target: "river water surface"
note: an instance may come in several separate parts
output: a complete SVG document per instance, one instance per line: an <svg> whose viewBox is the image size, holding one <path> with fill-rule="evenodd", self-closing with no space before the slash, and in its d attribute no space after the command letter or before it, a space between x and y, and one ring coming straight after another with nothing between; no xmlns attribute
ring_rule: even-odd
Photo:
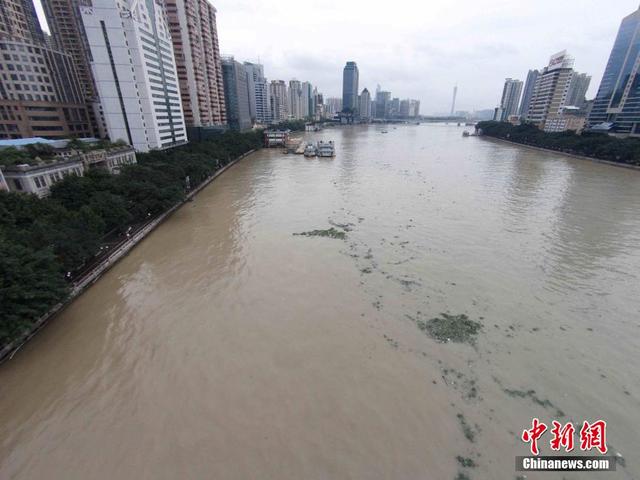
<svg viewBox="0 0 640 480"><path fill-rule="evenodd" d="M515 479L514 457L529 452L518 437L536 416L546 423L606 419L609 451L623 456L625 466L610 474L527 474L527 479L640 479L640 172L531 150L486 139L461 137L462 128L442 125L391 126L387 135L374 126L324 130L308 139L335 139L338 154L334 160L312 159L265 149L242 160L181 209L0 368L0 479L438 479L453 480L460 472L473 479ZM484 325L475 345L436 342L419 329L416 323L444 313L465 314ZM347 235L344 239L292 235L333 226ZM456 456L472 459L476 467L462 467ZM547 435L541 450L549 453Z"/></svg>

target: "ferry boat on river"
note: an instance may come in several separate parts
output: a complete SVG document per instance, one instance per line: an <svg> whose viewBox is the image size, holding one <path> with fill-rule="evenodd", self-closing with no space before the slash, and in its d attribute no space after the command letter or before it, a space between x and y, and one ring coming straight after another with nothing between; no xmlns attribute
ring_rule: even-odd
<svg viewBox="0 0 640 480"><path fill-rule="evenodd" d="M326 141L319 141L316 148L317 156L320 157L335 157L335 147L333 141L324 142Z"/></svg>

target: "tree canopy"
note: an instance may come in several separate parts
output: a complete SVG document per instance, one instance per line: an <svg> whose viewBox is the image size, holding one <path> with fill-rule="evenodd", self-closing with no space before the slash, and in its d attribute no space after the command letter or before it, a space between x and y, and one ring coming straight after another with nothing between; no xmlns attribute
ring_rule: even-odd
<svg viewBox="0 0 640 480"><path fill-rule="evenodd" d="M604 160L631 165L640 165L640 139L630 138L616 138L603 133L584 132L580 135L573 131L568 131L556 133L547 133L530 124L514 125L505 122L488 121L479 123L476 128L482 131L484 135L500 138L518 143Z"/></svg>

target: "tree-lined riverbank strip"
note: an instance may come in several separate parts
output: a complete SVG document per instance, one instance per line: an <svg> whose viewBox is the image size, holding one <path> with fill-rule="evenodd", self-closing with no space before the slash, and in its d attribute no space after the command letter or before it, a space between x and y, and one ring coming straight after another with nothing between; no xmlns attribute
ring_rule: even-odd
<svg viewBox="0 0 640 480"><path fill-rule="evenodd" d="M585 131L578 135L575 131L552 132L544 132L535 125L526 123L519 125L513 125L507 122L483 121L476 124L476 131L481 135L503 140L519 145L559 153L609 164L636 167L640 167L640 138L620 138L601 133Z"/></svg>
<svg viewBox="0 0 640 480"><path fill-rule="evenodd" d="M496 141L513 145L518 147L522 147L546 153L553 153L577 159L583 160L619 167L640 171L640 166L633 165L610 161L582 155L578 155L553 149L534 146L488 135L479 136L484 140Z"/></svg>
<svg viewBox="0 0 640 480"><path fill-rule="evenodd" d="M98 280L113 266L130 252L161 224L186 203L190 201L200 192L226 171L240 161L257 150L253 149L238 157L214 173L186 195L184 199L165 212L151 220L143 226L92 269L79 279L75 281L67 298L52 307L49 311L34 322L31 328L20 337L5 345L0 350L0 364L11 359L16 352L28 341L32 338L59 313L70 304L88 288Z"/></svg>

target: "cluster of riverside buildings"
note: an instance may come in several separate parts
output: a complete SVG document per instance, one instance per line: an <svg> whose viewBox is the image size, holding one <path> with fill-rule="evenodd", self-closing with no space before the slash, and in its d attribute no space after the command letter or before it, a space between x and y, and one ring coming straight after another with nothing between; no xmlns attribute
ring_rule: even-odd
<svg viewBox="0 0 640 480"><path fill-rule="evenodd" d="M355 61L348 61L343 70L343 91L342 98L328 98L326 106L327 114L339 116L343 122L347 123L352 121L367 122L374 120L408 119L420 117L420 100L391 98L391 92L382 90L378 84L374 98L366 87L359 94L359 70Z"/></svg>
<svg viewBox="0 0 640 480"><path fill-rule="evenodd" d="M622 137L640 135L640 8L623 19L595 99L587 101L586 96L592 77L573 70L574 60L565 50L550 57L549 65L540 70L529 70L525 83L516 79L506 78L500 104L494 111L494 120L510 122L516 124L523 122L531 123L548 132L559 132L569 130L580 132L584 130L603 132Z"/></svg>
<svg viewBox="0 0 640 480"><path fill-rule="evenodd" d="M41 0L50 33L43 32L32 0L0 0L0 188L46 195L50 186L66 174L82 174L89 166L135 163L135 153L171 148L225 129L248 130L257 124L266 125L292 119L317 119L326 115L322 95L308 82L275 80L268 83L261 64L236 61L233 56L220 56L215 7L206 0ZM23 149L34 143L47 144L56 152L54 156L30 165L2 165L2 148ZM84 152L66 147L70 138L85 139L88 143L98 138L119 141L119 147L91 155L108 157L105 162L88 161ZM128 145L129 155L122 161L122 143ZM62 161L72 165L58 172ZM109 168L116 174L119 168Z"/></svg>
<svg viewBox="0 0 640 480"><path fill-rule="evenodd" d="M292 119L318 118L324 114L322 96L310 83L296 80L267 82L262 65L248 62L240 63L231 56L220 56L215 7L206 0L41 0L51 35L42 31L32 0L2 0L0 11L0 140L42 137L50 139L95 137L122 140L139 152L169 148L186 143L190 137L199 138L203 132L228 128L245 130L257 125Z"/></svg>

